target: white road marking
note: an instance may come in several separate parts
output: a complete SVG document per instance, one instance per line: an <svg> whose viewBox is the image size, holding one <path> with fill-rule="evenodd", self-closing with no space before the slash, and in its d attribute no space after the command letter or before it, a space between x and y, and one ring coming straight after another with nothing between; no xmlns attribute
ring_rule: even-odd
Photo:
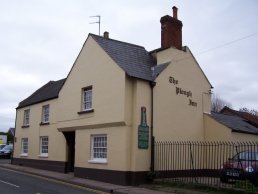
<svg viewBox="0 0 258 194"><path fill-rule="evenodd" d="M5 184L6 184L19 188L20 186L14 184L4 181L0 180L0 182L1 182Z"/></svg>

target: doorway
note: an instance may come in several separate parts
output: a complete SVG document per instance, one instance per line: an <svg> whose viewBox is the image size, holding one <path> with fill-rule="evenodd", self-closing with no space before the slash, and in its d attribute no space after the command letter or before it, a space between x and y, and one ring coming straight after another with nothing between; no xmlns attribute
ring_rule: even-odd
<svg viewBox="0 0 258 194"><path fill-rule="evenodd" d="M66 171L67 173L71 172L74 172L75 153L75 131L71 131L73 132L63 132L64 135L66 139L67 145L67 160L66 165L65 169L66 167Z"/></svg>

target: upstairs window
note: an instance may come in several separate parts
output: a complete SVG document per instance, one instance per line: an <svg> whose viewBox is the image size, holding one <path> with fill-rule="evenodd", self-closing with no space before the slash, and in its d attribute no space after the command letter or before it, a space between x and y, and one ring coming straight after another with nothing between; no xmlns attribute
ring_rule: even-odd
<svg viewBox="0 0 258 194"><path fill-rule="evenodd" d="M88 87L87 87L83 89L83 93L82 98L83 96L82 109L84 111L89 111L93 110L92 105L92 86Z"/></svg>
<svg viewBox="0 0 258 194"><path fill-rule="evenodd" d="M44 124L45 123L49 123L49 105L44 105L42 108L42 123Z"/></svg>
<svg viewBox="0 0 258 194"><path fill-rule="evenodd" d="M30 116L30 110L28 109L26 110L24 110L24 114L23 125L24 127L29 126Z"/></svg>

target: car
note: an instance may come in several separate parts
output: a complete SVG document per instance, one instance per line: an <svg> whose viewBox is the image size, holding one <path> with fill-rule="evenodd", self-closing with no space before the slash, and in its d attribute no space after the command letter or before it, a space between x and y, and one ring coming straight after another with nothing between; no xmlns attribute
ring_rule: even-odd
<svg viewBox="0 0 258 194"><path fill-rule="evenodd" d="M6 146L6 144L0 144L0 150Z"/></svg>
<svg viewBox="0 0 258 194"><path fill-rule="evenodd" d="M230 158L224 163L223 164L221 168L220 178L221 182L227 183L230 179L233 180L249 180L256 186L258 186L258 152L254 151L243 151L238 153L231 158Z"/></svg>
<svg viewBox="0 0 258 194"><path fill-rule="evenodd" d="M11 157L13 150L13 146L14 145L11 144L7 145L3 148L0 150L0 158L11 158Z"/></svg>

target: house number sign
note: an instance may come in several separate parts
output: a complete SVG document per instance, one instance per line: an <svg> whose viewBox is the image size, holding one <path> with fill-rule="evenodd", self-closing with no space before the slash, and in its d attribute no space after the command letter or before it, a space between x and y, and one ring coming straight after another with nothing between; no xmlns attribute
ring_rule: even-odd
<svg viewBox="0 0 258 194"><path fill-rule="evenodd" d="M141 149L148 149L149 143L149 126L147 125L146 112L146 107L141 107L141 123L138 127L138 148Z"/></svg>

